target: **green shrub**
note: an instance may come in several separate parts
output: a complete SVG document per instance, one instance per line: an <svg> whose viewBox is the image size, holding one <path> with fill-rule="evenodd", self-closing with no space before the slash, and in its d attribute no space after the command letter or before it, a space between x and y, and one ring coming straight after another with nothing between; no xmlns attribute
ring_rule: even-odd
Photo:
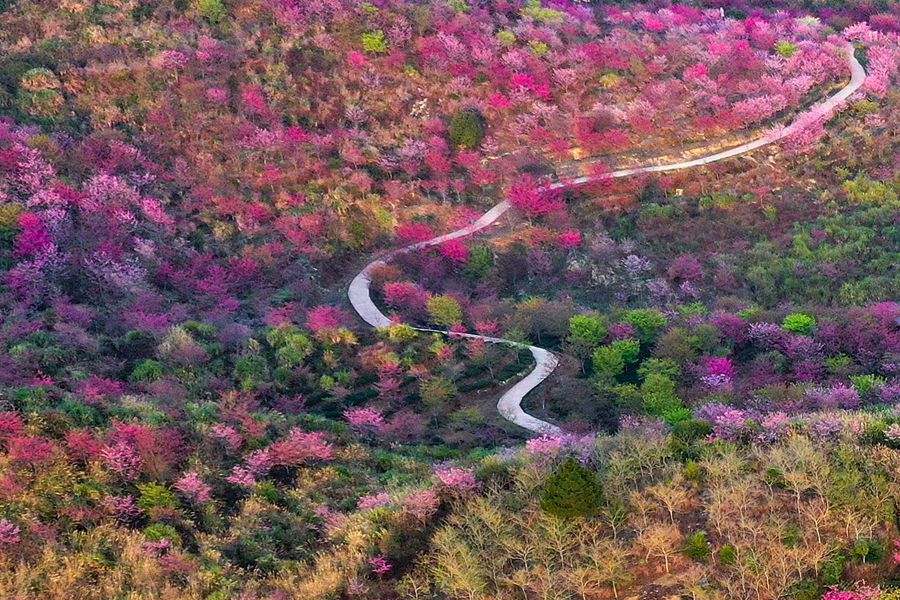
<svg viewBox="0 0 900 600"><path fill-rule="evenodd" d="M668 359L650 358L642 362L638 370L638 375L644 380L649 374L658 374L676 380L681 376L681 369L675 361Z"/></svg>
<svg viewBox="0 0 900 600"><path fill-rule="evenodd" d="M847 355L842 353L835 356L825 359L824 363L829 374L833 375L837 374L851 366L853 362L851 358Z"/></svg>
<svg viewBox="0 0 900 600"><path fill-rule="evenodd" d="M549 46L545 43L538 40L530 40L528 44L532 52L535 56L540 57L546 55L549 50Z"/></svg>
<svg viewBox="0 0 900 600"><path fill-rule="evenodd" d="M253 353L244 356L237 360L234 370L234 375L240 382L241 388L246 391L257 389L263 383L268 379L268 365L265 357L259 354Z"/></svg>
<svg viewBox="0 0 900 600"><path fill-rule="evenodd" d="M692 412L686 408L680 407L663 413L662 418L664 422L670 426L673 426L682 422L689 421L692 416Z"/></svg>
<svg viewBox="0 0 900 600"><path fill-rule="evenodd" d="M640 352L640 344L636 340L630 339L623 339L612 342L611 347L619 352L626 364L632 364L637 362Z"/></svg>
<svg viewBox="0 0 900 600"><path fill-rule="evenodd" d="M374 32L370 32L362 34L361 39L363 49L366 53L373 54L381 54L389 52L384 32L380 30Z"/></svg>
<svg viewBox="0 0 900 600"><path fill-rule="evenodd" d="M548 513L562 518L589 517L596 515L600 510L604 501L603 489L596 477L595 473L570 456L546 482L540 504L542 509Z"/></svg>
<svg viewBox="0 0 900 600"><path fill-rule="evenodd" d="M159 523L154 523L144 528L143 533L150 541L156 542L164 540L169 540L174 546L181 546L181 537L175 528L170 525Z"/></svg>
<svg viewBox="0 0 900 600"><path fill-rule="evenodd" d="M604 324L603 319L599 315L585 314L573 315L569 320L569 331L567 339L570 343L591 348L598 346L608 334L608 330Z"/></svg>
<svg viewBox="0 0 900 600"><path fill-rule="evenodd" d="M312 354L314 350L314 344L310 337L293 326L283 326L270 329L266 337L268 343L276 349L275 356L279 366L291 368L301 365L303 360Z"/></svg>
<svg viewBox="0 0 900 600"><path fill-rule="evenodd" d="M136 485L139 491L138 506L146 510L157 507L162 508L178 508L179 504L175 495L167 488L163 485L154 482Z"/></svg>
<svg viewBox="0 0 900 600"><path fill-rule="evenodd" d="M684 553L690 558L694 560L704 562L708 559L712 552L711 546L708 540L706 532L702 531L698 531L690 536L685 540Z"/></svg>
<svg viewBox="0 0 900 600"><path fill-rule="evenodd" d="M787 331L798 334L805 335L811 334L817 324L815 318L804 313L797 312L786 316L782 324L782 328Z"/></svg>
<svg viewBox="0 0 900 600"><path fill-rule="evenodd" d="M781 40L775 43L775 51L782 56L786 58L789 58L795 54L797 50L797 46L794 44L786 40Z"/></svg>
<svg viewBox="0 0 900 600"><path fill-rule="evenodd" d="M823 563L821 569L821 574L822 584L828 586L836 585L842 581L844 568L847 562L847 557L843 554L836 554Z"/></svg>
<svg viewBox="0 0 900 600"><path fill-rule="evenodd" d="M674 424L672 428L672 435L678 439L689 443L704 439L713 432L713 428L707 421L694 419L687 419Z"/></svg>
<svg viewBox="0 0 900 600"><path fill-rule="evenodd" d="M644 410L647 414L660 417L684 407L681 400L675 392L676 385L674 381L663 375L652 373L644 380L640 387L644 400Z"/></svg>
<svg viewBox="0 0 900 600"><path fill-rule="evenodd" d="M692 460L687 462L682 472L682 475L686 481L697 483L703 482L703 471L701 466L695 461Z"/></svg>
<svg viewBox="0 0 900 600"><path fill-rule="evenodd" d="M621 351L610 345L600 347L595 350L592 356L594 370L597 378L603 381L610 381L623 372L625 367L625 362Z"/></svg>
<svg viewBox="0 0 900 600"><path fill-rule="evenodd" d="M850 376L850 380L854 388L864 402L873 399L873 391L886 384L886 379L872 374L866 374L864 375L856 375Z"/></svg>
<svg viewBox="0 0 900 600"><path fill-rule="evenodd" d="M466 0L447 0L450 7L457 12L464 13L468 13L471 8Z"/></svg>
<svg viewBox="0 0 900 600"><path fill-rule="evenodd" d="M861 175L852 180L844 182L843 188L849 200L856 203L871 204L890 206L896 206L898 203L898 193L895 187L887 183L873 180L863 175Z"/></svg>
<svg viewBox="0 0 900 600"><path fill-rule="evenodd" d="M449 415L450 424L459 429L471 430L484 424L486 418L479 408L475 407L459 408Z"/></svg>
<svg viewBox="0 0 900 600"><path fill-rule="evenodd" d="M634 326L642 343L646 343L651 342L662 329L668 324L668 320L663 314L656 310L650 309L638 309L627 312L623 320L628 323Z"/></svg>
<svg viewBox="0 0 900 600"><path fill-rule="evenodd" d="M795 582L788 590L789 597L794 600L819 600L825 590L815 579L806 578Z"/></svg>
<svg viewBox="0 0 900 600"><path fill-rule="evenodd" d="M449 125L449 136L454 145L464 148L471 149L480 145L486 134L485 119L477 109L470 109L459 110L451 119Z"/></svg>
<svg viewBox="0 0 900 600"><path fill-rule="evenodd" d="M420 393L422 402L425 406L434 410L442 410L446 408L447 403L455 397L458 391L456 387L448 378L441 376L436 376L422 383L420 387Z"/></svg>
<svg viewBox="0 0 900 600"><path fill-rule="evenodd" d="M428 299L427 304L427 309L432 322L437 325L442 327L449 328L462 322L463 318L463 314L462 309L458 301L453 297L445 295L435 295Z"/></svg>
<svg viewBox="0 0 900 600"><path fill-rule="evenodd" d="M884 545L878 539L862 538L857 540L851 552L852 556L861 563L868 563L870 564L879 562L882 558L884 554Z"/></svg>
<svg viewBox="0 0 900 600"><path fill-rule="evenodd" d="M130 377L133 382L142 383L147 383L159 380L164 375L164 368L161 362L151 359L147 359L135 367L132 372Z"/></svg>
<svg viewBox="0 0 900 600"><path fill-rule="evenodd" d="M737 552L735 547L730 544L726 544L719 550L718 555L719 560L723 565L728 566L734 565L737 560Z"/></svg>
<svg viewBox="0 0 900 600"><path fill-rule="evenodd" d="M493 250L487 245L481 244L473 246L470 250L470 255L465 267L465 271L468 276L474 279L480 279L486 276L493 265L494 259Z"/></svg>
<svg viewBox="0 0 900 600"><path fill-rule="evenodd" d="M497 39L503 46L508 47L514 45L516 41L516 37L514 32L507 30L503 30L497 33Z"/></svg>
<svg viewBox="0 0 900 600"><path fill-rule="evenodd" d="M531 17L535 22L559 23L563 22L566 16L565 13L551 9L542 7L540 0L527 0L526 5L521 11L524 16Z"/></svg>
<svg viewBox="0 0 900 600"><path fill-rule="evenodd" d="M224 20L227 14L224 6L221 0L198 0L197 7L197 11L204 19L213 24L218 24Z"/></svg>

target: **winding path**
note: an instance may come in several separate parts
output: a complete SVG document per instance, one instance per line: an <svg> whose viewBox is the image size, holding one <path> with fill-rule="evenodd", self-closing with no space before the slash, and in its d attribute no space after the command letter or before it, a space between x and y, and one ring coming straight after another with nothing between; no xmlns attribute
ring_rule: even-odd
<svg viewBox="0 0 900 600"><path fill-rule="evenodd" d="M808 115L828 116L862 86L866 76L865 71L854 55L853 47L849 43L846 49L851 75L849 83L838 92L812 107L787 126L776 129L757 139L730 149L689 161L664 165L655 165L614 171L598 176L585 176L553 183L548 188L555 189L576 186L599 180L625 177L637 174L681 170L705 165L747 153L785 138L804 126ZM536 362L535 368L500 397L497 408L504 418L532 432L540 434L561 434L561 428L526 413L521 406L524 397L548 377L558 365L558 358L551 352L542 348L509 340L466 333L462 334L427 328L415 328L420 331L447 334L459 337L481 339L490 343L502 343L518 348L528 348ZM471 235L491 225L510 208L510 203L504 200L494 206L469 225L456 231L428 240L397 249L370 263L352 280L348 292L349 301L362 320L373 327L379 328L391 326L392 322L374 303L370 294L371 274L375 268L385 264L397 255L437 245L450 240Z"/></svg>

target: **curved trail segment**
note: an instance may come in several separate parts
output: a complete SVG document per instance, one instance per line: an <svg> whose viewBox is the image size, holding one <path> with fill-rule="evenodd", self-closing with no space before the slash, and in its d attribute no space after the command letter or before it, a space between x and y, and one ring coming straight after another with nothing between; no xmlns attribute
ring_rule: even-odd
<svg viewBox="0 0 900 600"><path fill-rule="evenodd" d="M458 337L480 339L490 343L506 344L516 348L527 348L533 355L537 366L500 397L497 407L502 417L536 434L562 434L561 428L526 413L521 406L524 397L546 379L558 365L558 359L552 352L539 347L504 339L465 333L450 333L446 331L426 328L415 328L420 331L441 333ZM491 225L510 208L510 203L504 200L494 206L469 225L453 232L391 251L366 266L351 282L348 292L349 301L361 319L371 326L377 328L388 327L394 323L374 304L370 294L371 274L376 267L385 264L397 255L441 244L453 239L469 236ZM654 165L613 171L599 176L587 176L561 181L550 185L551 190L581 185L602 179L620 178L639 174L671 171L692 168L709 164L747 153L785 138L804 126L799 117L786 127L777 129L757 139L721 152L688 161L664 165ZM866 76L865 71L854 55L852 45L846 48L851 75L849 83L833 95L813 106L805 115L829 116L862 86Z"/></svg>

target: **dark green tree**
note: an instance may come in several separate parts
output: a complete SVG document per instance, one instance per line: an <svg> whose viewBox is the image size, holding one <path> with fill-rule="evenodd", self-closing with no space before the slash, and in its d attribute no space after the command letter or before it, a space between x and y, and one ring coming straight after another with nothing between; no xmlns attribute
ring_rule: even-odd
<svg viewBox="0 0 900 600"><path fill-rule="evenodd" d="M592 471L570 456L546 482L541 500L541 508L546 512L562 518L587 517L596 515L600 510L604 501L604 493L601 485Z"/></svg>
<svg viewBox="0 0 900 600"><path fill-rule="evenodd" d="M449 132L451 141L458 147L471 149L476 147L481 143L485 136L485 119L477 109L465 109L455 114L451 119L449 126Z"/></svg>

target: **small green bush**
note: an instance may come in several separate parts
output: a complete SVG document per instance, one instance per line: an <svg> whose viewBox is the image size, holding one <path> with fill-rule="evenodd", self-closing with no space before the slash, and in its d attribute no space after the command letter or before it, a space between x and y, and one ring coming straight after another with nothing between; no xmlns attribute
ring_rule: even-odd
<svg viewBox="0 0 900 600"><path fill-rule="evenodd" d="M603 340L608 335L608 331L600 315L584 314L573 315L569 320L569 333L567 339L569 343L582 347L593 348L597 347Z"/></svg>
<svg viewBox="0 0 900 600"><path fill-rule="evenodd" d="M151 541L157 542L164 540L169 540L174 546L181 546L181 537L175 528L170 525L159 523L153 523L145 528L143 531L144 535Z"/></svg>
<svg viewBox="0 0 900 600"><path fill-rule="evenodd" d="M427 309L433 323L436 325L449 328L462 322L463 318L463 314L462 307L456 299L450 296L444 295L435 295L428 299L427 304Z"/></svg>
<svg viewBox="0 0 900 600"><path fill-rule="evenodd" d="M785 318L782 324L782 328L787 331L798 334L805 335L811 334L817 324L815 318L804 313L797 312L789 315Z"/></svg>
<svg viewBox="0 0 900 600"><path fill-rule="evenodd" d="M596 478L595 473L570 456L546 482L540 504L542 509L548 513L563 518L588 517L596 515L600 510L604 501L604 493L601 485Z"/></svg>
<svg viewBox="0 0 900 600"><path fill-rule="evenodd" d="M164 375L164 368L161 362L151 359L147 359L134 368L131 374L131 380L140 383L147 383L159 380Z"/></svg>
<svg viewBox="0 0 900 600"><path fill-rule="evenodd" d="M381 54L389 52L384 32L380 30L374 32L370 32L362 34L361 39L363 49L366 53L373 54Z"/></svg>
<svg viewBox="0 0 900 600"><path fill-rule="evenodd" d="M197 6L197 11L204 19L213 24L219 24L224 20L227 14L224 6L221 0L199 0Z"/></svg>
<svg viewBox="0 0 900 600"><path fill-rule="evenodd" d="M786 40L781 40L775 43L775 51L782 56L786 58L789 58L795 54L797 50L797 46L794 44Z"/></svg>
<svg viewBox="0 0 900 600"><path fill-rule="evenodd" d="M843 554L836 554L823 563L821 569L821 575L822 583L827 586L836 585L842 581L844 568L847 562L847 557Z"/></svg>
<svg viewBox="0 0 900 600"><path fill-rule="evenodd" d="M690 536L685 540L684 553L690 558L697 561L704 562L708 559L712 552L711 546L708 540L706 532L702 531L698 531Z"/></svg>
<svg viewBox="0 0 900 600"><path fill-rule="evenodd" d="M163 485L152 482L151 483L141 484L137 486L139 491L138 506L146 510L158 507L161 508L178 508L179 503L175 495L167 488Z"/></svg>
<svg viewBox="0 0 900 600"><path fill-rule="evenodd" d="M454 145L464 148L471 149L480 145L484 138L486 132L485 119L477 109L469 109L459 110L451 119L449 125L449 136Z"/></svg>
<svg viewBox="0 0 900 600"><path fill-rule="evenodd" d="M692 460L687 462L682 472L682 475L688 482L699 483L703 480L703 471L701 466L695 461Z"/></svg>
<svg viewBox="0 0 900 600"><path fill-rule="evenodd" d="M719 550L718 555L719 560L723 565L728 566L734 565L737 560L737 553L735 547L730 544L726 544Z"/></svg>
<svg viewBox="0 0 900 600"><path fill-rule="evenodd" d="M668 320L663 314L656 310L650 309L638 309L627 312L623 320L634 326L639 336L641 342L646 343L651 342L662 329L668 324Z"/></svg>
<svg viewBox="0 0 900 600"><path fill-rule="evenodd" d="M851 553L853 557L861 563L870 564L878 563L882 558L884 554L884 546L882 542L876 539L862 538L855 543Z"/></svg>
<svg viewBox="0 0 900 600"><path fill-rule="evenodd" d="M603 346L595 350L592 357L595 374L601 381L610 381L623 372L625 367L625 362L621 352L610 345L611 346Z"/></svg>
<svg viewBox="0 0 900 600"><path fill-rule="evenodd" d="M644 381L640 387L644 400L644 409L647 414L660 417L683 408L682 400L676 394L674 381L663 375L652 373Z"/></svg>

